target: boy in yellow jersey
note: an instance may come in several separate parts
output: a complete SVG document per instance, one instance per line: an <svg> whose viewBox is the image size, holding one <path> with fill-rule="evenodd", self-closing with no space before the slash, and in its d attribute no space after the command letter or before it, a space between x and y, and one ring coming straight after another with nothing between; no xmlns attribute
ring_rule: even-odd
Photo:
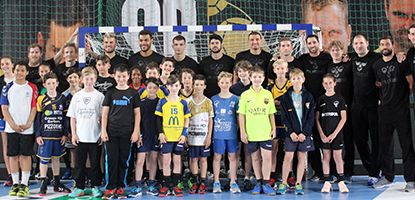
<svg viewBox="0 0 415 200"><path fill-rule="evenodd" d="M154 78L158 79L160 78L159 67L157 63L153 62L152 62L148 64L146 68L146 74L145 72L146 79L150 78ZM166 85L160 85L159 89L157 92L157 96L160 100L161 99L167 96L169 92L165 86ZM141 100L147 97L148 93L149 92L145 89L147 88L145 87L143 88L141 88L138 92Z"/></svg>
<svg viewBox="0 0 415 200"><path fill-rule="evenodd" d="M279 139L283 139L285 130L286 127L282 124L280 111L281 110L280 97L291 87L291 83L287 77L288 68L288 64L285 60L279 59L272 63L273 71L276 76L274 83L268 86L268 90L271 91L277 111L276 116L276 121L277 137L273 140L272 159L271 177L270 182L271 186L274 185L277 178L276 170Z"/></svg>
<svg viewBox="0 0 415 200"><path fill-rule="evenodd" d="M163 164L163 180L162 187L159 192L159 196L163 197L173 193L176 196L183 196L183 190L176 185L181 178L181 155L184 150L184 145L188 132L188 128L190 113L186 101L181 99L178 95L181 85L177 77L172 75L168 78L167 87L169 91L169 95L158 102L155 113L159 118L157 119L158 123L159 141L160 139ZM173 159L173 174L171 177L171 162Z"/></svg>
<svg viewBox="0 0 415 200"><path fill-rule="evenodd" d="M188 182L189 188L189 193L192 194L196 193L203 194L206 192L207 188L206 184L207 168L208 166L207 159L210 155L210 150L213 121L213 110L212 101L202 94L206 87L206 78L202 75L199 74L194 77L194 93L188 100L188 106L192 116L190 117L189 124L188 146L189 145L188 155L190 159L190 168L192 175ZM198 178L199 168L200 166L200 179Z"/></svg>
<svg viewBox="0 0 415 200"><path fill-rule="evenodd" d="M261 85L265 78L264 72L262 69L255 67L250 74L250 79L252 83L252 87L248 90L242 93L239 104L238 114L239 112L239 122L241 137L241 141L246 144L248 144L247 148L252 158L253 167L257 183L252 191L252 194L260 194L262 190L266 195L275 195L273 188L269 185L271 167L272 147L272 139L276 137L275 120L274 114L276 110L272 95L269 91L264 89Z"/></svg>

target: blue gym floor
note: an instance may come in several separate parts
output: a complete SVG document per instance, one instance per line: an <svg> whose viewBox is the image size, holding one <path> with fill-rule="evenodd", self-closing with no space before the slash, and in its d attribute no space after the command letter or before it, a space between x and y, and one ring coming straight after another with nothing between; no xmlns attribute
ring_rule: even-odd
<svg viewBox="0 0 415 200"><path fill-rule="evenodd" d="M353 178L353 182L348 185L350 193L343 194L338 192L337 185L333 184L334 191L328 194L319 193L322 186L322 183L304 182L305 195L296 195L292 192L288 192L284 195L271 196L261 195L253 195L249 193L232 194L229 192L225 192L217 194L209 193L202 195L194 194L196 195L190 195L185 193L184 199L196 199L200 200L207 199L217 199L242 200L247 199L251 200L258 199L292 199L323 200L339 199L340 200L346 199L361 200L375 199L408 200L415 200L415 192L408 193L403 190L405 184L402 176L396 177L394 184L386 189L376 190L371 188L366 185L367 177L365 176L357 176ZM39 182L33 181L30 186L31 190L31 194L29 198L10 198L8 195L9 187L0 186L0 199L68 199L65 194L53 193L53 188L49 188L47 196L43 197L38 196L39 188L40 187ZM136 199L161 199L159 197L143 195L143 196ZM181 197L166 197L162 199L176 199ZM67 186L72 186L72 181L65 182ZM81 199L88 199L88 197L78 198Z"/></svg>

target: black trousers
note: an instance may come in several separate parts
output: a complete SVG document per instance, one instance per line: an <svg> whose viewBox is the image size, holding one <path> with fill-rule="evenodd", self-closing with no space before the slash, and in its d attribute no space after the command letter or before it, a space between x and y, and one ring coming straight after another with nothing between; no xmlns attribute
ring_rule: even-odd
<svg viewBox="0 0 415 200"><path fill-rule="evenodd" d="M347 120L343 128L344 149L344 172L345 176L352 176L354 173L354 166L355 150L353 138L354 138L353 134L352 125L352 116L349 108L347 111Z"/></svg>
<svg viewBox="0 0 415 200"><path fill-rule="evenodd" d="M130 150L132 146L130 140L130 136L128 135L126 136L109 136L109 141L106 142L104 146L105 148L105 160L106 166L105 170L106 176L106 189L125 188L127 185L126 180L131 152Z"/></svg>
<svg viewBox="0 0 415 200"><path fill-rule="evenodd" d="M378 128L378 114L377 107L369 107L354 103L351 110L352 117L353 135L355 144L360 156L363 165L368 172L369 176L374 177L378 177L380 171L379 167L378 152L379 145ZM369 147L369 135L370 133L371 147Z"/></svg>
<svg viewBox="0 0 415 200"><path fill-rule="evenodd" d="M414 151L411 131L410 114L408 108L387 109L383 108L379 108L379 152L380 168L383 174L387 180L392 181L394 180L394 166L393 143L393 136L395 129L397 133L402 151L402 156L404 168L404 177L407 182L411 182L415 181L415 155Z"/></svg>
<svg viewBox="0 0 415 200"><path fill-rule="evenodd" d="M76 183L76 187L80 189L85 189L85 178L87 173L89 173L88 177L91 177L91 184L94 188L94 186L100 186L101 179L100 178L100 157L101 147L96 143L84 143L80 142L76 148L75 147L76 159L74 171L74 178ZM91 166L90 171L86 172L86 161L89 153L90 162Z"/></svg>
<svg viewBox="0 0 415 200"><path fill-rule="evenodd" d="M312 133L315 150L313 151L309 151L308 154L308 161L314 171L314 175L321 178L322 177L323 177L322 163L321 150L321 139L318 132L316 124L313 127L313 133Z"/></svg>

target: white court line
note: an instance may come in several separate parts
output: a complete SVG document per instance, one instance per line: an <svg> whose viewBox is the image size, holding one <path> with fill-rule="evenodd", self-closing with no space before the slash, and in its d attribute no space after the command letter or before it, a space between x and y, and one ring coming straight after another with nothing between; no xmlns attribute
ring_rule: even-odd
<svg viewBox="0 0 415 200"><path fill-rule="evenodd" d="M415 192L405 192L404 189L406 185L406 183L404 182L398 182L394 183L388 188L374 199L377 200L411 200L415 199Z"/></svg>

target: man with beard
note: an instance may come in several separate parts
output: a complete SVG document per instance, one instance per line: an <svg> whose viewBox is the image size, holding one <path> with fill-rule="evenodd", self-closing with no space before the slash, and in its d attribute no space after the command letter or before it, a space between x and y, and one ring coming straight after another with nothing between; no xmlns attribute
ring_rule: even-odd
<svg viewBox="0 0 415 200"><path fill-rule="evenodd" d="M407 183L405 191L409 192L414 191L415 187L415 156L412 139L409 106L409 94L412 89L413 84L413 80L410 69L406 62L400 63L394 54L393 49L393 42L391 36L387 36L380 39L380 45L382 58L374 63L374 68L376 80L376 84L380 89L379 124L379 154L380 166L383 176L373 187L377 189L385 187L391 184L394 179L394 158L393 151L389 150L393 148L393 134L396 129L402 151L402 156L404 168L404 178Z"/></svg>
<svg viewBox="0 0 415 200"><path fill-rule="evenodd" d="M409 40L412 44L412 47L408 50L406 58L407 58L406 61L411 69L413 75L414 77L415 67L415 24L414 24L410 26L407 33L409 35L407 35Z"/></svg>
<svg viewBox="0 0 415 200"><path fill-rule="evenodd" d="M310 35L306 37L306 45L308 49L309 53L301 55L299 59L301 63L300 69L304 72L305 76L305 88L312 94L314 99L318 99L322 95L324 94L324 90L322 84L322 79L324 74L327 73L327 69L328 65L332 60L329 54L322 52L319 48L319 38L315 35ZM320 181L323 176L321 158L320 147L321 141L316 126L313 126L313 135L315 150L308 152L309 157L309 161L314 171L314 176L309 180L316 181Z"/></svg>
<svg viewBox="0 0 415 200"><path fill-rule="evenodd" d="M108 73L113 74L114 67L118 66L120 64L124 64L128 65L128 60L125 58L118 55L117 55L115 50L117 45L117 41L116 36L114 33L105 33L103 37L103 46L104 54L110 58L110 64L111 66ZM100 56L95 53L89 48L87 48L88 53L95 58L96 58ZM97 61L93 60L90 65L95 67L96 63L96 62Z"/></svg>
<svg viewBox="0 0 415 200"><path fill-rule="evenodd" d="M389 21L390 32L391 32L393 38L394 48L394 52L397 54L406 52L412 45L407 39L407 33L408 29L411 25L415 23L415 1L411 0L399 0L401 1L384 0L385 10L386 16Z"/></svg>
<svg viewBox="0 0 415 200"><path fill-rule="evenodd" d="M356 34L353 39L352 43L355 53L351 55L353 78L353 103L351 108L353 133L354 133L354 141L363 165L367 169L369 176L368 183L369 187L377 182L379 174L378 147L379 149L378 138L378 116L377 112L379 95L378 90L375 85L375 75L373 69L373 63L375 62L381 57L380 54L369 51L368 46L369 44L367 38L362 34ZM371 148L370 148L368 143L369 139L369 134L370 132Z"/></svg>
<svg viewBox="0 0 415 200"><path fill-rule="evenodd" d="M174 51L174 53L172 57L175 62L174 64L175 68L173 72L174 74L179 75L182 69L184 68L188 68L192 70L197 74L198 74L197 67L198 69L198 63L193 59L185 54L186 52L186 39L182 35L178 35L173 38L172 43L172 47Z"/></svg>
<svg viewBox="0 0 415 200"><path fill-rule="evenodd" d="M248 43L249 49L238 53L236 56L235 61L236 63L242 60L246 60L250 62L253 67L259 66L265 73L265 77L269 77L267 68L272 57L272 55L261 48L262 39L263 39L261 34L259 32L253 31L248 34ZM262 85L265 88L267 84L268 84L266 79L265 79Z"/></svg>
<svg viewBox="0 0 415 200"><path fill-rule="evenodd" d="M298 59L293 56L292 57L293 47L292 40L286 37L282 37L279 41L278 46L278 54L275 54L272 59L268 66L267 72L269 81L274 81L276 77L275 73L273 71L273 64L276 60L280 59L285 60L288 64L288 69L290 70L294 68L300 68L301 64Z"/></svg>
<svg viewBox="0 0 415 200"><path fill-rule="evenodd" d="M43 55L41 46L37 44L33 44L28 47L28 60L29 72L26 79L30 82L37 84L41 81L39 73L38 74L39 67L42 61L42 57Z"/></svg>
<svg viewBox="0 0 415 200"><path fill-rule="evenodd" d="M225 71L231 73L233 73L234 66L235 60L229 56L224 54L222 50L223 39L218 35L214 34L209 37L209 47L211 52L210 56L203 58L200 63L197 71L205 76L207 80L206 83L207 87L205 90L205 95L209 98L218 93L220 90L217 84L217 78L220 72Z"/></svg>
<svg viewBox="0 0 415 200"><path fill-rule="evenodd" d="M143 30L139 32L139 45L141 50L135 54L131 55L128 61L130 68L133 66L138 66L141 72L141 74L145 74L145 69L148 63L155 62L159 65L161 64L163 57L163 56L157 53L152 50L153 38L152 33L148 30Z"/></svg>

